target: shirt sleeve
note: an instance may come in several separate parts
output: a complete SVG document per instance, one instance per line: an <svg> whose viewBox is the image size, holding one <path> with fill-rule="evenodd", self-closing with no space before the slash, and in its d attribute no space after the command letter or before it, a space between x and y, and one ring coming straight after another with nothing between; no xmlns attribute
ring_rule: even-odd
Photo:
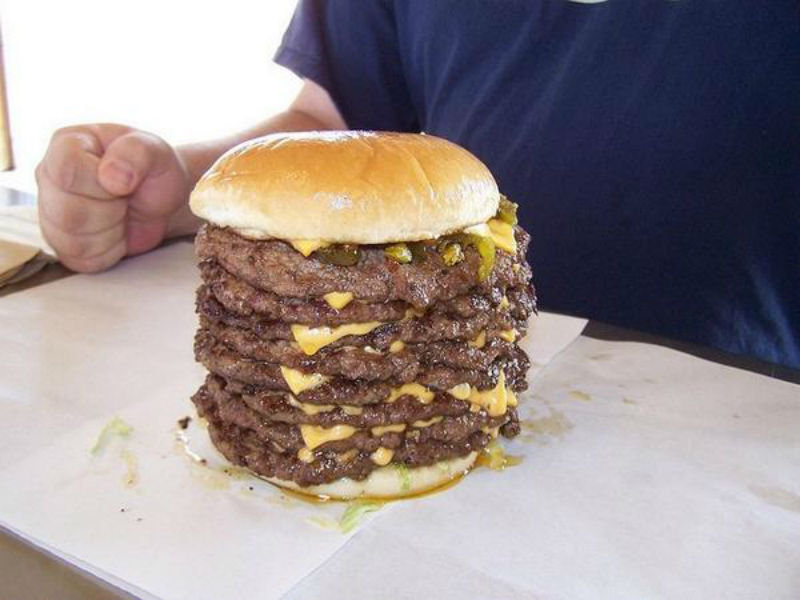
<svg viewBox="0 0 800 600"><path fill-rule="evenodd" d="M288 68L300 77L311 79L328 91L348 126L353 129L386 130L413 132L420 131L419 120L408 91L397 41L397 33L391 4L383 0L300 0L274 59L276 63Z"/></svg>

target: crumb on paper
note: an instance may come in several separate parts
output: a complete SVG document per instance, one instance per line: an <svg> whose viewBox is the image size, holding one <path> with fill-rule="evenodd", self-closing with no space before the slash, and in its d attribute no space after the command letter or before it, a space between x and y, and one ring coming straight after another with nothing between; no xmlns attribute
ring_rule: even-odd
<svg viewBox="0 0 800 600"><path fill-rule="evenodd" d="M108 443L113 436L126 437L133 431L133 427L116 415L103 427L98 436L95 443L90 450L91 455L97 455Z"/></svg>
<svg viewBox="0 0 800 600"><path fill-rule="evenodd" d="M188 428L189 424L192 420L190 416L185 416L177 421L178 424L180 428L184 430Z"/></svg>
<svg viewBox="0 0 800 600"><path fill-rule="evenodd" d="M120 455L126 465L126 472L123 476L122 480L125 487L134 487L138 482L139 477L138 472L138 459L134 453L127 449L123 449Z"/></svg>

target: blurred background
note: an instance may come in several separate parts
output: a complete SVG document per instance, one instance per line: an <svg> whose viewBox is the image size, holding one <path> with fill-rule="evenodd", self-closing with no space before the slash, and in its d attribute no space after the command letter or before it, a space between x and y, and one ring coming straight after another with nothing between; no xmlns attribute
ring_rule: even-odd
<svg viewBox="0 0 800 600"><path fill-rule="evenodd" d="M99 121L126 123L155 133L176 144L219 136L247 126L285 107L300 87L300 81L288 71L273 64L271 60L292 13L295 0L227 0L223 3L144 0L125 2L91 0L0 0L0 20L10 132L15 170L0 172L0 185L35 192L33 170L44 153L53 130L65 125Z"/></svg>

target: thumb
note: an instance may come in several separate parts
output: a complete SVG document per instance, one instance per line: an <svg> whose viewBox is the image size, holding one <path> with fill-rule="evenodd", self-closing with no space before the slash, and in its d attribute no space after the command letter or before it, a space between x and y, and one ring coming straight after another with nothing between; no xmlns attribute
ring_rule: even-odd
<svg viewBox="0 0 800 600"><path fill-rule="evenodd" d="M154 135L138 131L134 131L116 138L107 146L98 166L97 175L99 184L109 193L118 196L128 196L134 193L144 180L168 169L172 163L172 149L167 143Z"/></svg>

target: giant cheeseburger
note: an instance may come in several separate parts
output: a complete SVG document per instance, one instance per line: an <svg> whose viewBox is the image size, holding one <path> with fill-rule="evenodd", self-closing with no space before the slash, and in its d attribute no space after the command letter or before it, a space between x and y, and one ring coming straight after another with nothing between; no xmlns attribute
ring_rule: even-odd
<svg viewBox="0 0 800 600"><path fill-rule="evenodd" d="M517 344L536 305L525 255L530 237L516 224L516 207L501 195L487 167L462 147L429 135L362 132L275 134L242 144L223 155L199 181L191 196L191 210L206 221L195 241L203 283L196 294L200 325L195 342L196 357L210 373L193 399L216 447L231 461L276 484L311 494L336 498L408 496L434 488L468 471L488 444L500 434L510 438L518 433L517 394L526 388L527 357Z"/></svg>

